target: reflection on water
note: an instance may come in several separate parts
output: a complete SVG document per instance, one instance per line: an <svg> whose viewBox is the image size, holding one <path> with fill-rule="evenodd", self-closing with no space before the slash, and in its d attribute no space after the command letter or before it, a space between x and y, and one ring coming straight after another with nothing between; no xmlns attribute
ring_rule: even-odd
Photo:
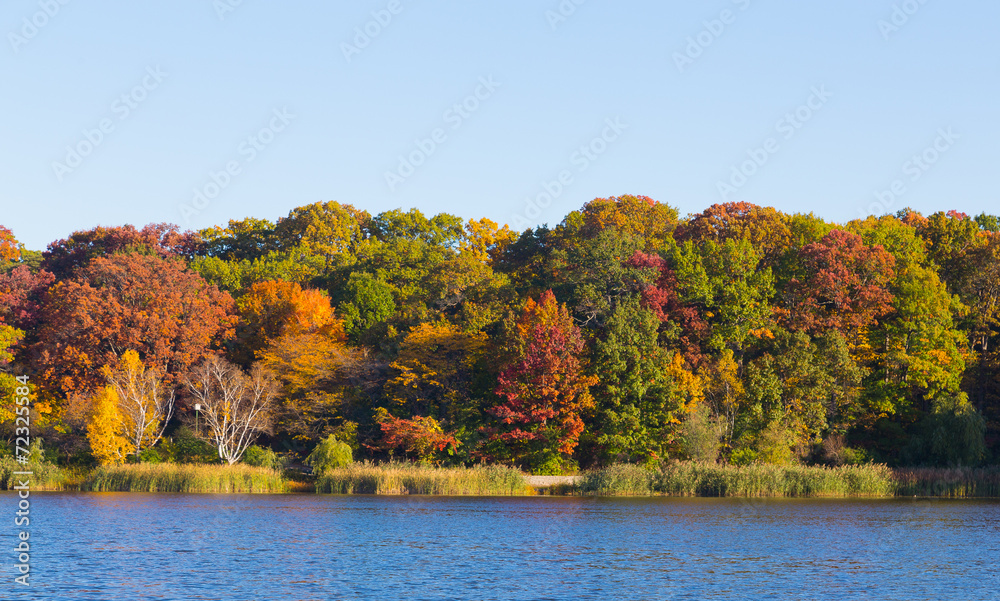
<svg viewBox="0 0 1000 601"><path fill-rule="evenodd" d="M153 599L704 599L819 598L828 599L1000 599L1000 502L909 500L851 501L805 500L369 497L105 494L39 494L32 503L32 584L30 599ZM5 528L3 546L13 548L14 529ZM12 495L1 495L0 503L16 504Z"/></svg>

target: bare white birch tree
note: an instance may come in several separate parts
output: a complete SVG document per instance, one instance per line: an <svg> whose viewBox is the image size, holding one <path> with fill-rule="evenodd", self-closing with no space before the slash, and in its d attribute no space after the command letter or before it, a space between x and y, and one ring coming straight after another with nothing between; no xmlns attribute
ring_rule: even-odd
<svg viewBox="0 0 1000 601"><path fill-rule="evenodd" d="M138 456L144 449L154 446L161 438L167 425L173 414L175 397L173 389L165 385L158 369L145 367L141 361L137 352L130 350L123 354L116 369L106 369L104 373L109 386L113 388L117 396L117 407L121 417L122 435L132 444L134 454Z"/></svg>
<svg viewBox="0 0 1000 601"><path fill-rule="evenodd" d="M271 423L271 410L278 390L273 376L256 363L247 375L236 366L219 357L211 357L192 369L185 378L185 385L196 403L201 404L201 413L213 443L217 448L219 457L231 465L239 461L245 451L260 433L268 431Z"/></svg>

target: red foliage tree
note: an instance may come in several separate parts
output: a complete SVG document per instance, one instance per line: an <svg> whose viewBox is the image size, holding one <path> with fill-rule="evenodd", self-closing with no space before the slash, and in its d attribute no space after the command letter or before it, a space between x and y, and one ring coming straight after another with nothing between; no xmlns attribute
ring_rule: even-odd
<svg viewBox="0 0 1000 601"><path fill-rule="evenodd" d="M880 245L866 246L859 235L835 229L818 242L804 246L798 253L803 275L790 281L785 306L780 313L787 325L793 329L815 333L830 329L846 333L857 332L891 311L893 298L887 287L894 279L895 258Z"/></svg>
<svg viewBox="0 0 1000 601"><path fill-rule="evenodd" d="M119 254L92 260L74 279L60 282L50 288L43 297L37 343L32 347L32 361L42 380L50 387L69 393L91 391L102 384L101 367L115 365L119 356L129 349L137 350L145 365L166 371L169 380L206 356L212 344L230 335L235 321L233 299L185 268L182 261L135 254Z"/></svg>
<svg viewBox="0 0 1000 601"><path fill-rule="evenodd" d="M508 446L517 461L537 467L547 463L560 454L569 455L573 452L584 426L580 413L594 404L588 388L597 383L596 378L584 375L580 357L586 346L579 330L573 323L565 306L558 304L552 291L546 291L537 303L529 299L520 317L514 325L512 340L508 351L510 358L501 371L495 393L505 401L488 411L500 421L502 427L490 431L491 440Z"/></svg>
<svg viewBox="0 0 1000 601"><path fill-rule="evenodd" d="M369 447L385 450L394 450L398 449L422 462L428 462L437 454L445 452L454 453L460 444L453 434L445 433L438 422L434 418L417 416L412 419L403 419L395 417L383 410L375 417L383 433L383 438L379 447Z"/></svg>
<svg viewBox="0 0 1000 601"><path fill-rule="evenodd" d="M627 263L630 267L644 269L654 269L660 273L654 284L645 287L642 291L643 305L654 312L663 324L673 323L680 327L678 343L684 358L693 366L697 366L701 363L703 345L710 335L710 325L701 315L697 307L689 306L681 302L677 292L678 281L676 274L659 255L652 255L636 252Z"/></svg>
<svg viewBox="0 0 1000 601"><path fill-rule="evenodd" d="M166 258L178 256L191 256L203 245L197 235L191 232L180 232L176 224L148 224L140 230L131 225L116 227L104 227L100 226L90 230L76 232L66 239L53 242L43 254L42 267L56 275L57 279L66 279L75 275L76 271L84 267L95 258L120 253L135 253Z"/></svg>
<svg viewBox="0 0 1000 601"><path fill-rule="evenodd" d="M39 302L42 295L55 280L54 275L46 271L34 273L26 266L22 265L6 273L0 274L0 323L6 323L24 330L31 330L36 326L39 315Z"/></svg>

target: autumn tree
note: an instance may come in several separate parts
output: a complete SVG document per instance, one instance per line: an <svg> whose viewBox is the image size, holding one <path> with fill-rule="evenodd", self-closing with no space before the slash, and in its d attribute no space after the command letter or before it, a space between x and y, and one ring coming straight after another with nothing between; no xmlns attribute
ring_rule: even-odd
<svg viewBox="0 0 1000 601"><path fill-rule="evenodd" d="M169 381L205 356L211 347L230 335L234 323L232 298L185 268L179 260L139 254L120 254L94 259L72 279L58 282L47 291L42 301L38 340L32 347L33 364L43 382L53 391L90 392L104 384L100 371L104 366L114 366L126 350L137 350L146 364L157 367Z"/></svg>
<svg viewBox="0 0 1000 601"><path fill-rule="evenodd" d="M429 416L417 416L411 419L396 418L383 408L376 412L375 420L380 426L383 436L379 443L372 448L385 451L401 450L405 456L422 463L431 463L436 457L440 463L445 455L453 455L462 443L451 433L446 433L437 420Z"/></svg>
<svg viewBox="0 0 1000 601"><path fill-rule="evenodd" d="M15 391L22 386L13 374L9 373L9 366L15 357L11 350L24 337L24 332L9 326L0 323L0 395L4 395L0 401L0 425L6 426L12 424L16 415Z"/></svg>
<svg viewBox="0 0 1000 601"><path fill-rule="evenodd" d="M501 228L497 223L485 218L477 220L469 219L465 226L465 234L460 243L460 249L461 253L472 256L475 260L485 264L492 263L495 257L503 253L504 249L516 239L516 234L510 230L509 226L505 225Z"/></svg>
<svg viewBox="0 0 1000 601"><path fill-rule="evenodd" d="M120 408L121 400L113 386L107 386L98 390L92 401L91 415L87 425L87 438L92 453L99 463L103 465L119 465L125 462L128 456L135 452L135 447L127 435L127 428Z"/></svg>
<svg viewBox="0 0 1000 601"><path fill-rule="evenodd" d="M784 318L791 328L815 333L828 329L835 329L845 333L856 343L858 333L891 310L892 296L887 287L895 276L893 256L880 246L868 247L859 235L836 229L816 243L806 245L800 252L803 275L792 280L789 285L783 311Z"/></svg>
<svg viewBox="0 0 1000 601"><path fill-rule="evenodd" d="M701 262L693 253L693 246L685 250L676 250L673 255L677 269L672 268L662 256L637 252L628 260L631 265L640 269L651 269L656 275L655 281L640 287L643 306L653 312L660 321L660 339L680 351L687 362L694 367L700 366L710 335L710 326L699 307L707 304L710 294L707 275Z"/></svg>
<svg viewBox="0 0 1000 601"><path fill-rule="evenodd" d="M578 328L574 325L565 305L560 305L550 290L536 302L529 298L519 318L511 323L507 353L509 358L502 366L495 392L502 402L489 411L500 424L490 431L491 441L506 446L513 461L537 471L556 471L568 461L584 428L581 413L594 405L589 389L598 380L585 374L582 360L585 344ZM492 453L488 445L484 452Z"/></svg>
<svg viewBox="0 0 1000 601"><path fill-rule="evenodd" d="M230 220L226 228L217 226L198 231L201 243L198 255L216 257L230 261L241 261L257 259L278 250L280 245L273 223L267 220L251 218L240 220Z"/></svg>
<svg viewBox="0 0 1000 601"><path fill-rule="evenodd" d="M213 355L184 375L184 383L191 399L200 405L200 412L204 419L208 435L216 447L220 459L231 465L238 462L259 434L269 431L271 422L271 412L278 389L273 377L256 363L247 375L239 367Z"/></svg>
<svg viewBox="0 0 1000 601"><path fill-rule="evenodd" d="M309 332L315 332L328 327L340 327L326 294L316 289L303 289L298 283L282 281L267 281L254 284L237 302L238 313L240 317L233 356L239 364L249 365L269 342L285 334L294 335Z"/></svg>
<svg viewBox="0 0 1000 601"><path fill-rule="evenodd" d="M54 275L46 271L33 272L29 267L22 265L4 273L0 273L0 321L27 331L32 331L37 328L40 317L40 304L43 294L55 281Z"/></svg>
<svg viewBox="0 0 1000 601"><path fill-rule="evenodd" d="M119 254L138 254L166 258L191 256L196 253L199 246L198 236L191 232L180 232L177 225L165 224L149 224L140 230L131 225L116 227L106 227L100 226L90 230L76 232L66 239L53 242L43 254L42 268L54 274L60 280L72 277L96 258Z"/></svg>
<svg viewBox="0 0 1000 601"><path fill-rule="evenodd" d="M280 219L275 229L275 234L283 248L301 248L303 253L319 257L323 260L323 273L327 273L353 261L352 255L356 247L364 237L371 218L367 212L356 209L352 206L331 201L317 203L293 209L286 218Z"/></svg>
<svg viewBox="0 0 1000 601"><path fill-rule="evenodd" d="M393 408L407 416L429 416L452 423L476 419L470 412L478 412L472 401L473 380L477 363L482 359L486 337L480 334L468 334L447 323L415 325L402 341L396 360L392 362L390 376L384 388Z"/></svg>
<svg viewBox="0 0 1000 601"><path fill-rule="evenodd" d="M781 257L791 246L793 238L788 216L770 207L763 207L744 202L731 202L713 205L701 213L695 215L678 225L675 237L680 242L703 242L711 240L720 246L728 240L745 240L760 251L766 265L775 267Z"/></svg>
<svg viewBox="0 0 1000 601"><path fill-rule="evenodd" d="M165 382L159 369L145 367L136 351L130 349L123 353L116 366L105 365L101 371L107 383L106 399L99 398L101 402L115 401L120 421L121 435L128 443L128 448L138 456L143 450L154 446L161 438L173 414L175 397L173 388ZM115 441L116 419L112 413L100 415L105 429L103 439L108 440L108 432Z"/></svg>
<svg viewBox="0 0 1000 601"><path fill-rule="evenodd" d="M331 434L336 434L355 413L351 403L355 392L369 394L374 386L367 375L369 363L363 351L348 347L342 331L336 330L281 335L260 353L261 365L275 375L280 387L278 398L273 414L276 431L301 443L314 443Z"/></svg>
<svg viewBox="0 0 1000 601"><path fill-rule="evenodd" d="M16 239L10 229L0 225L0 266L20 261L22 248L20 243Z"/></svg>
<svg viewBox="0 0 1000 601"><path fill-rule="evenodd" d="M675 208L645 196L624 195L619 197L598 198L589 202L580 210L569 214L553 232L553 243L565 248L584 240L598 236L602 232L610 230L622 235L637 239L640 251L651 252L665 249L678 222L678 214Z"/></svg>

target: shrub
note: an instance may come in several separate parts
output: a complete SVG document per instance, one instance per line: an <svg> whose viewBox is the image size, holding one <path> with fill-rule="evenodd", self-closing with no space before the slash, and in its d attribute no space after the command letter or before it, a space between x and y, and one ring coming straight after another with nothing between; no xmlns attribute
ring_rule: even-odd
<svg viewBox="0 0 1000 601"><path fill-rule="evenodd" d="M306 458L305 463L313 467L315 473L322 474L330 470L347 466L353 462L353 456L350 446L343 442L338 441L335 435L330 435L319 443L309 456Z"/></svg>
<svg viewBox="0 0 1000 601"><path fill-rule="evenodd" d="M255 467L262 467L276 470L280 470L285 467L285 463L283 459L277 455L277 453L271 449L266 449L256 445L251 445L244 453L242 460L245 464Z"/></svg>
<svg viewBox="0 0 1000 601"><path fill-rule="evenodd" d="M221 461L216 448L208 442L200 438L188 426L182 426L175 431L172 436L163 440L159 445L160 453L166 460L175 463L217 463Z"/></svg>
<svg viewBox="0 0 1000 601"><path fill-rule="evenodd" d="M140 452L138 456L138 461L142 463L156 464L163 463L164 459L158 449L154 447L150 447Z"/></svg>
<svg viewBox="0 0 1000 601"><path fill-rule="evenodd" d="M707 463L715 463L718 458L721 434L721 429L717 421L712 418L708 406L701 405L692 411L684 422L682 430L681 447L684 454L692 460Z"/></svg>
<svg viewBox="0 0 1000 601"><path fill-rule="evenodd" d="M62 490L68 478L64 472L46 457L46 451L43 447L41 438L35 437L32 441L29 451L27 464L19 463L9 446L0 458L0 489L9 490L13 488L21 477L15 476L15 472L32 471L31 484L32 490Z"/></svg>

